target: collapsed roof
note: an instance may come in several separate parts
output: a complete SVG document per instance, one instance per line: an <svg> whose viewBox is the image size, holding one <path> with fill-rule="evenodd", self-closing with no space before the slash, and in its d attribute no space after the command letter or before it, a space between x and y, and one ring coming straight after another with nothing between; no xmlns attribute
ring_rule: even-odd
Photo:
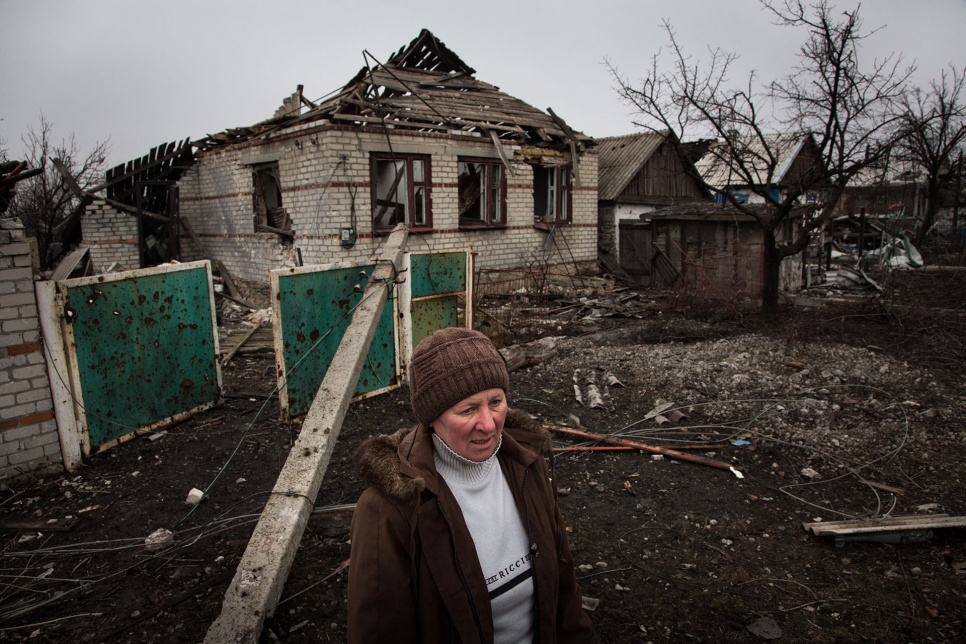
<svg viewBox="0 0 966 644"><path fill-rule="evenodd" d="M474 133L499 139L504 143L543 147L576 146L582 148L594 140L572 129L550 109L544 112L474 77L475 71L450 50L428 30L423 29L417 38L394 54L384 63L367 64L334 96L316 105L298 93L293 105L270 119L249 127L233 128L195 142L201 149L209 149L257 138L296 125L319 121L365 128L389 128L413 131L469 134Z"/></svg>

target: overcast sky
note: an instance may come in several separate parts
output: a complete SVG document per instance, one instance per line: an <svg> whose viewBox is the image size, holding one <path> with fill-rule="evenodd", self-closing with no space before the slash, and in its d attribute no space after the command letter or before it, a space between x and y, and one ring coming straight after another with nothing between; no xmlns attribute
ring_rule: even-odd
<svg viewBox="0 0 966 644"><path fill-rule="evenodd" d="M551 108L576 129L595 137L635 132L629 108L618 100L605 58L631 78L640 78L653 55L668 43L661 21L670 21L685 49L703 59L711 45L739 54L741 75L754 68L766 80L788 73L804 34L774 25L756 0L490 0L483 2L412 0L324 1L280 0L0 0L0 139L9 158L23 158L22 135L45 114L58 140L74 133L83 148L109 139L111 165L140 156L159 143L250 125L270 117L282 100L303 83L305 96L315 100L339 88L364 65L363 50L382 62L426 27L477 72L477 77L539 108ZM950 63L966 65L966 0L865 0L861 9L866 28L882 27L861 50L869 58L895 51L919 66L917 81L924 85ZM854 9L855 1L840 1L838 9Z"/></svg>

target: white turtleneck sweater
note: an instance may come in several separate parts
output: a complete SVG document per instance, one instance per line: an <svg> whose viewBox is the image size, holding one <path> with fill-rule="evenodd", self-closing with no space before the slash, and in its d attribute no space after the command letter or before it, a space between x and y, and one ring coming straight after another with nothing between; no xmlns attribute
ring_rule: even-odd
<svg viewBox="0 0 966 644"><path fill-rule="evenodd" d="M523 523L496 456L500 445L486 461L476 462L463 458L454 452L434 433L434 459L437 471L446 482L459 504L475 546L487 585L493 613L494 641L499 644L515 644L533 641L535 623L531 552Z"/></svg>

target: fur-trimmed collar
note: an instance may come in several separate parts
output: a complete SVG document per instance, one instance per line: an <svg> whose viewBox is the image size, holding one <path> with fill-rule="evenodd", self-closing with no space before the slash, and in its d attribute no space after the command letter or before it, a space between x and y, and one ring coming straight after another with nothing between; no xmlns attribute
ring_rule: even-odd
<svg viewBox="0 0 966 644"><path fill-rule="evenodd" d="M414 427L401 429L392 434L375 436L363 442L354 455L358 470L368 483L385 494L403 501L409 501L420 495L426 487L426 474L431 473L420 469L404 458L401 454L411 454L421 425ZM524 412L509 408L504 426L504 448L508 447L507 434L526 451L536 454L549 454L551 446L549 432ZM432 449L431 440L428 449Z"/></svg>

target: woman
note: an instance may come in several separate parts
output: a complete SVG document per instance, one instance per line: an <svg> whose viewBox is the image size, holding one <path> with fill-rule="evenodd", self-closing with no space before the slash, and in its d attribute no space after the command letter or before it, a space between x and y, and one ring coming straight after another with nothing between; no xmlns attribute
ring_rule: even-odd
<svg viewBox="0 0 966 644"><path fill-rule="evenodd" d="M486 336L470 329L448 328L434 333L417 346L411 361L409 379L412 407L419 424L416 428L366 440L357 454L360 470L370 484L358 502L352 523L348 599L348 637L350 642L597 642L590 619L581 607L581 596L575 579L570 546L542 453L550 448L548 433L523 413L508 409L506 395L509 379L503 359Z"/></svg>

